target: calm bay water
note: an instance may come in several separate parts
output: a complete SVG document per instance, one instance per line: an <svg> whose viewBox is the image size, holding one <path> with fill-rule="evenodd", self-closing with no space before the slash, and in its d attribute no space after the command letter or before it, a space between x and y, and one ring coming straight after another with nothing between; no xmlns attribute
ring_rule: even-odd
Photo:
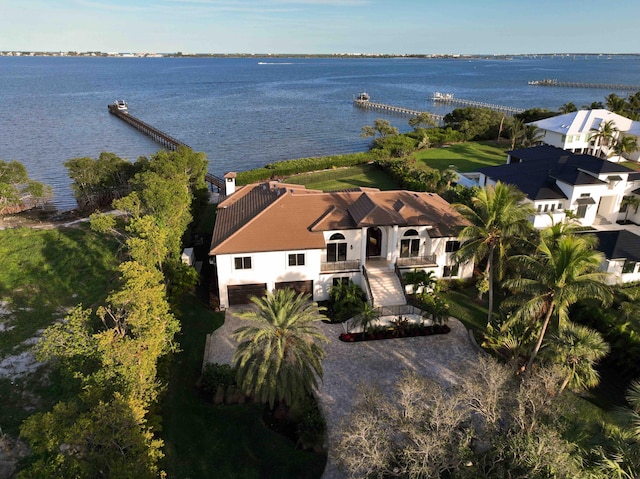
<svg viewBox="0 0 640 479"><path fill-rule="evenodd" d="M569 101L579 106L603 100L610 90L535 87L527 85L527 80L549 78L565 81L600 83L640 84L640 56L580 56L570 57L518 58L512 60L412 59L310 59L132 58L0 57L0 159L22 161L31 176L54 187L55 203L61 210L75 207L64 162L73 157L96 157L104 150L132 160L155 153L160 146L107 112L107 104L123 97L129 103L130 113L208 155L210 172L220 175L229 170L241 171L284 159L363 151L369 143L359 137L361 127L382 116L406 132L408 118L354 108L350 100L364 90L376 101L442 114L453 108L435 106L428 100L434 91L454 93L456 97L523 108L540 107L554 109ZM618 91L624 97L630 92Z"/></svg>

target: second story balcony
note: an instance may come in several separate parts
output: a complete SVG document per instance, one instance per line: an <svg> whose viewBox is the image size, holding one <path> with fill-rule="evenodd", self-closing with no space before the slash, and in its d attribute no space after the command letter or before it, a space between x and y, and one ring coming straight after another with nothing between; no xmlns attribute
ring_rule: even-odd
<svg viewBox="0 0 640 479"><path fill-rule="evenodd" d="M435 253L430 255L416 256L406 257L402 257L398 258L396 262L397 266L401 268L412 267L420 267L437 266L436 257Z"/></svg>
<svg viewBox="0 0 640 479"><path fill-rule="evenodd" d="M323 262L321 264L321 273L349 272L350 271L360 271L360 260L349 260L347 261Z"/></svg>

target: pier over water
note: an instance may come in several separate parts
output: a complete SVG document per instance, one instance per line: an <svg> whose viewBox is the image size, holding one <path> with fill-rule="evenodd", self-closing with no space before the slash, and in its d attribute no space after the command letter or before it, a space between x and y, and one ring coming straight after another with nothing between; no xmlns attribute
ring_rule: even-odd
<svg viewBox="0 0 640 479"><path fill-rule="evenodd" d="M108 105L109 112L160 144L166 149L174 151L181 147L190 148L189 146L139 119L129 114L123 101L119 101Z"/></svg>
<svg viewBox="0 0 640 479"><path fill-rule="evenodd" d="M619 84L611 83L592 83L559 81L555 79L545 79L541 80L534 80L528 81L528 85L537 86L562 87L575 88L589 88L594 89L615 90L636 91L640 91L640 85Z"/></svg>
<svg viewBox="0 0 640 479"><path fill-rule="evenodd" d="M443 124L443 116L434 114L427 111L420 111L397 106L380 103L370 102L368 99L358 98L353 101L354 105L360 108L389 112L403 115L414 116L412 117L418 116L424 113L428 113L438 124Z"/></svg>

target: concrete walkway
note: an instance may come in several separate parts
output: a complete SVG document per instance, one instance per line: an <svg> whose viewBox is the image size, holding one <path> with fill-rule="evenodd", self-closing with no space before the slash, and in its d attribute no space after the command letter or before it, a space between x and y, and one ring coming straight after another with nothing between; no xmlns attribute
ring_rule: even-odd
<svg viewBox="0 0 640 479"><path fill-rule="evenodd" d="M449 334L441 335L349 343L340 341L338 337L343 331L342 324L319 324L330 341L325 347L327 355L323 362L324 380L318 392L319 404L327 423L328 435L328 460L323 479L342 479L345 475L336 465L332 446L339 439L341 422L351 411L361 383L378 386L384 391L392 391L395 383L404 371L411 370L445 385L457 384L459 379L476 361L477 354L470 341L466 329L458 320L451 318L448 324L452 330ZM204 362L230 363L236 346L229 334L244 323L231 312L227 311L224 325L208 338Z"/></svg>

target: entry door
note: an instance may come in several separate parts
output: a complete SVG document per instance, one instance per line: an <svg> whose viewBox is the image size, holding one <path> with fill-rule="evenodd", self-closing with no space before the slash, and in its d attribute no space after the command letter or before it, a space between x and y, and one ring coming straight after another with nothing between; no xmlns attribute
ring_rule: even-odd
<svg viewBox="0 0 640 479"><path fill-rule="evenodd" d="M367 250L366 252L367 258L372 257L377 257L381 256L382 231L377 227L370 227L367 231Z"/></svg>

